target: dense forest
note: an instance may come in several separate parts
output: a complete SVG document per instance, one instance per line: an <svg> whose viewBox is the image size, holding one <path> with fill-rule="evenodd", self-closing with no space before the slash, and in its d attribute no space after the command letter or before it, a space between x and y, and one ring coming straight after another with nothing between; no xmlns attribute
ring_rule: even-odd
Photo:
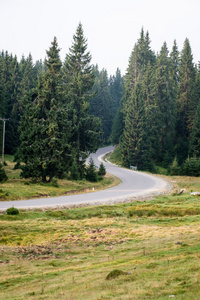
<svg viewBox="0 0 200 300"><path fill-rule="evenodd" d="M124 81L124 96L121 105L121 111L123 114L124 126L123 135L119 138L121 149L123 164L128 167L132 165L141 170L157 171L155 166L162 166L168 169L169 173L174 174L200 175L200 165L199 140L200 128L199 124L200 120L200 68L193 63L193 58L190 43L186 37L181 53L180 54L175 40L171 52L169 52L165 41L160 51L157 55L151 50L149 34L142 29L139 38L132 51Z"/></svg>
<svg viewBox="0 0 200 300"><path fill-rule="evenodd" d="M17 57L3 51L0 56L0 119L6 119L5 153L15 155L16 167L22 169L21 176L25 178L31 177L35 180L50 181L55 177L61 178L70 172L72 179L81 179L87 177L85 166L85 162L90 153L95 151L102 145L110 142L112 122L122 94L122 78L119 70L116 71L116 75L109 78L105 70L99 71L97 66L91 65L91 55L87 50L87 41L84 36L83 28L80 23L73 38L72 45L62 63L59 55L60 50L55 36L49 49L46 53L46 58L44 62L38 60L34 65L31 54L27 58L23 57L19 63ZM2 150L3 122L0 122L0 146Z"/></svg>
<svg viewBox="0 0 200 300"><path fill-rule="evenodd" d="M0 119L6 119L5 153L15 155L16 166L22 169L22 177L46 180L51 181L53 177L63 178L69 171L73 179L80 179L85 177L85 161L89 154L97 150L100 146L112 143L119 144L123 165L127 167L135 166L140 170L145 170L157 172L157 166L167 167L169 174L177 174L200 175L200 147L199 143L200 131L200 66L194 65L191 47L187 37L180 53L175 40L170 53L165 42L158 54L151 50L149 33L142 29L139 38L133 48L125 76L117 69L115 75L109 77L106 69L99 70L98 66L91 65L91 55L87 50L87 42L83 32L83 28L80 23L73 38L72 45L62 63L59 54L60 50L55 36L49 49L46 53L46 60L34 63L31 54L26 58L22 57L19 62L16 57L3 50L0 55ZM3 122L0 120L0 146L2 150Z"/></svg>

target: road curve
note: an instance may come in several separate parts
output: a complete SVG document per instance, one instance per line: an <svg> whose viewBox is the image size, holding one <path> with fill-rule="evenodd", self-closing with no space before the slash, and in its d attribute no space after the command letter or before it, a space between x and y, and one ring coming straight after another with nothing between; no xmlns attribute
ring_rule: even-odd
<svg viewBox="0 0 200 300"><path fill-rule="evenodd" d="M81 205L109 204L122 201L126 201L132 199L144 198L145 197L155 195L162 193L169 188L169 182L155 176L143 173L122 168L116 166L107 162L104 162L105 167L107 172L112 174L116 176L121 179L121 183L117 186L110 188L101 191L75 195L64 196L32 199L28 200L12 201L6 201L0 202L0 211L3 211L12 206L19 209L47 208L60 207L69 207ZM102 157L108 152L112 151L114 147L110 146L111 147L100 148L96 153L91 155L94 161L96 166L98 166L102 160Z"/></svg>

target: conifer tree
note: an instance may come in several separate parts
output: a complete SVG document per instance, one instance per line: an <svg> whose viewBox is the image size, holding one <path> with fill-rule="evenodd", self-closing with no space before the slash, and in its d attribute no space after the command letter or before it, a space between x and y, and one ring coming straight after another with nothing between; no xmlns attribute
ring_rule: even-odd
<svg viewBox="0 0 200 300"><path fill-rule="evenodd" d="M183 49L181 54L179 70L179 77L178 98L177 107L178 111L177 124L176 128L177 134L177 156L179 161L183 162L186 158L188 154L188 149L189 141L188 141L191 131L193 124L195 111L197 105L195 97L194 99L194 94L195 70L193 62L193 58L189 40L186 38Z"/></svg>
<svg viewBox="0 0 200 300"><path fill-rule="evenodd" d="M102 137L103 141L105 144L109 142L109 140L111 132L113 119L113 104L109 86L107 71L104 69L97 73L96 72L95 86L94 84L95 97L92 98L90 102L91 108L91 114L93 114L101 119L102 129L103 136Z"/></svg>
<svg viewBox="0 0 200 300"><path fill-rule="evenodd" d="M140 170L150 170L152 167L150 156L149 147L150 147L146 125L145 111L144 107L143 96L143 91L142 87L140 83L138 83L135 88L133 92L131 97L126 105L125 110L126 111L124 135L122 141L122 156L123 162L126 167L135 166Z"/></svg>
<svg viewBox="0 0 200 300"><path fill-rule="evenodd" d="M67 159L69 156L69 145L70 125L67 119L67 109L64 107L63 96L61 89L61 63L59 55L59 50L56 38L55 37L50 48L47 52L47 58L45 62L47 71L44 75L40 77L37 93L33 94L26 102L24 114L20 123L20 133L21 143L18 161L24 163L22 166L22 177L31 177L35 179L41 179L45 182L48 178L49 183L54 176L59 176L64 172L64 168L67 172Z"/></svg>
<svg viewBox="0 0 200 300"><path fill-rule="evenodd" d="M89 114L89 100L93 97L92 90L94 82L94 67L90 64L91 60L91 54L87 50L87 41L84 36L83 31L82 24L80 23L77 28L75 35L73 37L73 42L68 54L66 56L63 68L63 88L65 96L69 105L70 115L72 126L72 134L70 142L72 144L72 148L74 161L77 165L81 177L84 175L85 161L89 153L96 151L99 145L99 139L100 123L99 119Z"/></svg>
<svg viewBox="0 0 200 300"><path fill-rule="evenodd" d="M111 94L113 105L113 115L115 116L117 112L120 105L121 100L122 102L123 90L124 90L123 85L123 77L121 76L121 72L119 68L117 68L115 75L110 77L109 82L110 96Z"/></svg>
<svg viewBox="0 0 200 300"><path fill-rule="evenodd" d="M191 134L190 146L190 150L189 152L190 156L194 156L198 158L200 158L200 101L199 103L196 110L195 118L194 123Z"/></svg>
<svg viewBox="0 0 200 300"><path fill-rule="evenodd" d="M170 54L170 71L173 81L175 91L177 94L177 90L179 81L179 68L180 60L178 48L176 41L175 39L174 41L171 53Z"/></svg>
<svg viewBox="0 0 200 300"><path fill-rule="evenodd" d="M124 113L122 112L121 105L118 109L118 110L113 121L112 128L111 136L111 140L113 144L119 144L121 136L122 136L124 128Z"/></svg>
<svg viewBox="0 0 200 300"><path fill-rule="evenodd" d="M168 55L168 50L165 42L162 47L159 55L157 59L155 74L155 98L157 103L158 111L157 121L159 126L159 131L160 133L157 142L159 146L160 152L161 153L157 152L157 160L161 162L164 160L167 166L173 159L173 148L175 136L175 131L176 109L176 98L173 92L173 82L171 77L170 68L170 63Z"/></svg>

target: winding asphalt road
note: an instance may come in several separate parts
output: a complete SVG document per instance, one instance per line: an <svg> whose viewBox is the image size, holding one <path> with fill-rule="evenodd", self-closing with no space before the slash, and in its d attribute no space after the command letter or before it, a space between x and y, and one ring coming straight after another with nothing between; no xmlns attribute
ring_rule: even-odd
<svg viewBox="0 0 200 300"><path fill-rule="evenodd" d="M32 199L28 200L14 201L8 201L0 202L0 210L3 211L12 206L19 209L43 208L64 207L68 207L75 206L83 204L86 205L90 204L94 205L101 204L111 204L116 202L125 201L132 199L136 199L159 194L163 192L169 188L169 183L157 177L143 173L122 168L121 168L109 163L105 162L104 163L107 172L112 174L116 176L121 179L121 183L117 186L110 188L101 191L75 195L64 196ZM99 166L103 156L108 152L112 151L114 147L110 147L100 148L96 153L91 155L94 161L96 166Z"/></svg>

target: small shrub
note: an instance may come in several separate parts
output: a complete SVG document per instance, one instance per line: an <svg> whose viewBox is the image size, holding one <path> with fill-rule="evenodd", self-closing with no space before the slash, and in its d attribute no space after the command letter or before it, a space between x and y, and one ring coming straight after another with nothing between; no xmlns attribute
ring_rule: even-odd
<svg viewBox="0 0 200 300"><path fill-rule="evenodd" d="M113 279L121 275L126 275L129 273L119 270L116 269L112 271L106 276L106 280L107 280Z"/></svg>
<svg viewBox="0 0 200 300"><path fill-rule="evenodd" d="M24 184L25 185L30 185L30 182L29 181L25 181Z"/></svg>
<svg viewBox="0 0 200 300"><path fill-rule="evenodd" d="M15 215L19 214L19 210L17 208L11 207L12 208L8 208L6 211L7 215Z"/></svg>
<svg viewBox="0 0 200 300"><path fill-rule="evenodd" d="M51 184L51 186L58 188L59 186L59 185L56 179L52 179Z"/></svg>
<svg viewBox="0 0 200 300"><path fill-rule="evenodd" d="M21 166L19 162L17 162L14 167L13 169L15 170L20 169L21 169Z"/></svg>
<svg viewBox="0 0 200 300"><path fill-rule="evenodd" d="M5 198L10 195L8 194L10 193L3 191L1 188L0 190L0 198Z"/></svg>

